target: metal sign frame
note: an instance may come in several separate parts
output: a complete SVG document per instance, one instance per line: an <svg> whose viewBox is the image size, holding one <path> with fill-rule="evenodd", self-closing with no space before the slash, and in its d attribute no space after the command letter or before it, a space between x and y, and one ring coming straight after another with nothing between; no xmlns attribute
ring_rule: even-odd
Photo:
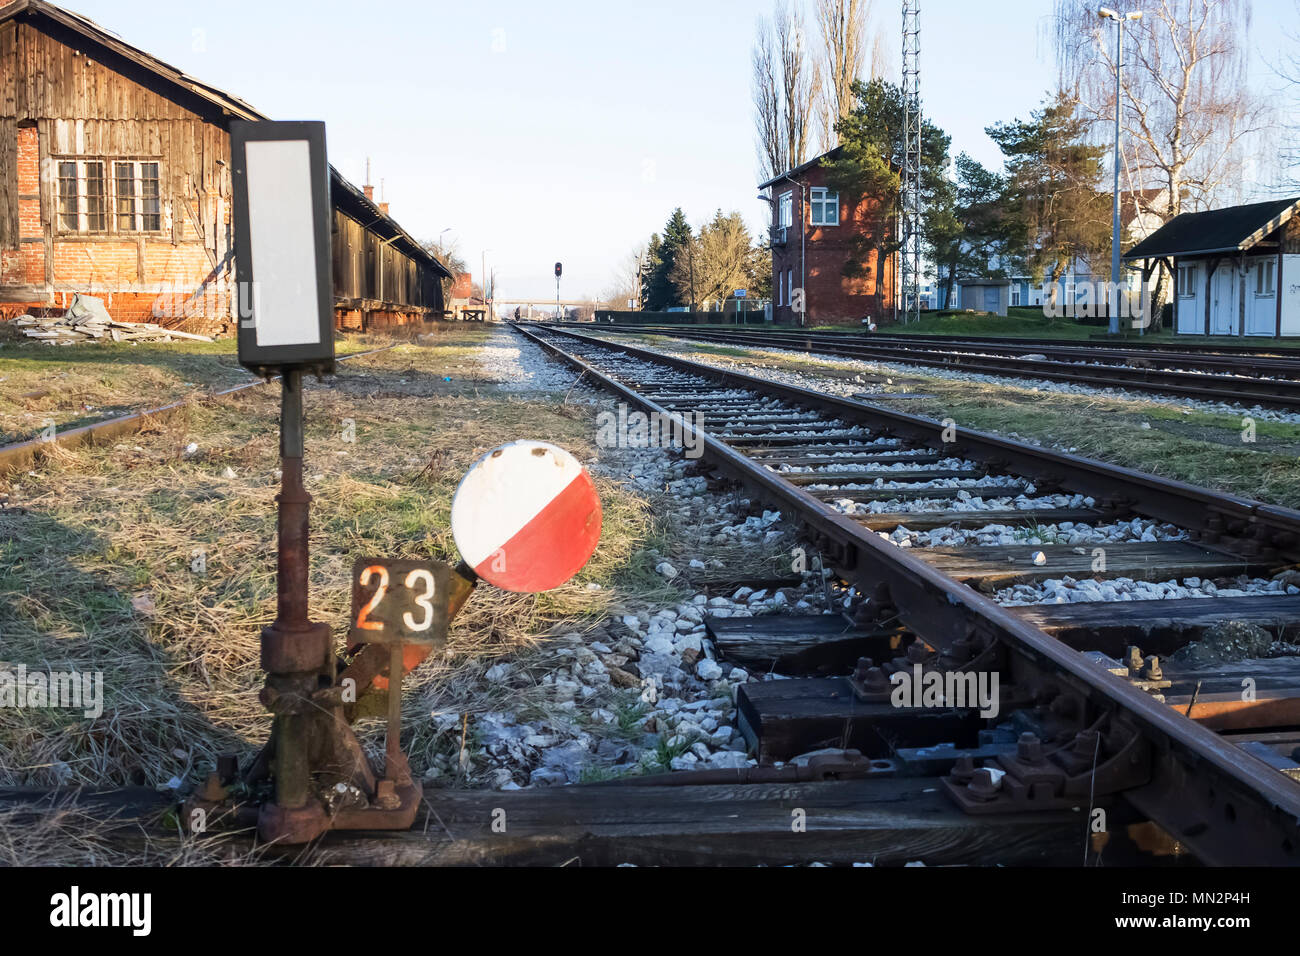
<svg viewBox="0 0 1300 956"><path fill-rule="evenodd" d="M324 373L333 372L335 356L332 275L330 173L327 158L324 122L309 121L232 121L230 125L238 316L238 351L240 364L259 372L297 368ZM259 290L252 237L254 224L250 212L248 148L250 144L301 142L307 146L311 211L311 235L299 237L310 242L314 255L315 277L311 287L315 290L317 320L314 330L302 325L298 341L259 344L258 326Z"/></svg>

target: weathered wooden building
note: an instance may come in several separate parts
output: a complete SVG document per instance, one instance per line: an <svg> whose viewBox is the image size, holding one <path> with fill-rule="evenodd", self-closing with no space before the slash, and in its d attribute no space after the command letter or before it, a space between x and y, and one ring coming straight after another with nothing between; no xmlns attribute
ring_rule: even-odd
<svg viewBox="0 0 1300 956"><path fill-rule="evenodd" d="M102 297L115 319L153 321L192 331L233 331L238 306L234 280L229 121L266 118L240 99L209 86L127 44L89 20L41 0L0 1L0 319L39 308L62 309L76 291ZM405 323L442 315L445 267L373 201L370 188L358 189L331 168L334 285L338 326L357 329Z"/></svg>

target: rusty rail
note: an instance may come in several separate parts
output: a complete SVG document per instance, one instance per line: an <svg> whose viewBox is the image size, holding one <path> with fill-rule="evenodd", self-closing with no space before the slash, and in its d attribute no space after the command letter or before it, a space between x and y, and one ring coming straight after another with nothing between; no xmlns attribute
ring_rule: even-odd
<svg viewBox="0 0 1300 956"><path fill-rule="evenodd" d="M1163 361L1183 368L1149 367L1160 359L1158 354L1119 349L985 345L969 341L910 343L902 335L871 336L779 330L715 329L663 326L603 326L601 332L666 335L687 340L761 348L778 348L870 361L878 361L1009 378L1034 378L1101 388L1114 388L1185 398L1300 410L1300 359L1215 356L1169 357ZM1226 370L1245 367L1249 376L1220 374ZM1079 364L1097 361L1113 362L1118 364ZM1276 373L1277 378L1260 378L1255 376ZM1207 369L1203 372L1187 371L1194 368Z"/></svg>
<svg viewBox="0 0 1300 956"><path fill-rule="evenodd" d="M1012 615L1004 608L844 516L829 510L816 498L709 435L702 434L705 459L795 514L818 539L830 545L828 560L844 578L872 590L883 584L902 622L940 650L978 634L992 637L1035 666L1052 671L1081 692L1100 711L1121 712L1151 744L1150 782L1126 796L1208 863L1300 865L1300 785L1122 680L1098 668L1052 636ZM1300 530L1300 513L1199 488L977 432L961 433L956 453L997 458L1089 488L1104 487L1110 494L1138 493L1134 508L1165 520L1211 509L1284 536ZM732 386L781 397L892 433L939 443L942 423L641 349L551 327L546 332L658 365L673 367ZM598 384L644 410L672 418L672 413L542 335L515 325L515 329Z"/></svg>

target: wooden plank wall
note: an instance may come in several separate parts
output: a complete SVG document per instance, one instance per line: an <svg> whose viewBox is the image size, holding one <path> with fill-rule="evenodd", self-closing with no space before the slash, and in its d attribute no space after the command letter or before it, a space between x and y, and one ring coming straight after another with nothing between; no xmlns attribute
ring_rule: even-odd
<svg viewBox="0 0 1300 956"><path fill-rule="evenodd" d="M395 305L441 312L444 307L440 280L419 262L373 233L364 229L361 223L336 208L334 212L333 235L333 272L336 297L350 302L381 301Z"/></svg>
<svg viewBox="0 0 1300 956"><path fill-rule="evenodd" d="M233 275L229 135L224 126L207 120L159 92L126 77L25 22L0 24L0 248L14 248L18 233L15 158L17 120L34 119L39 129L42 164L63 155L158 159L162 169L163 233L146 236L130 234L63 239L52 221L47 223L47 250L52 242L136 242L144 272L135 285L144 287L164 262L174 269L186 262L197 283L210 269L229 279ZM442 292L438 277L352 218L335 209L333 265L336 299L378 301L382 277L383 301L394 305L442 311ZM42 176L42 207L48 219L55 208L56 176ZM187 248L194 255L178 259L176 253Z"/></svg>
<svg viewBox="0 0 1300 956"><path fill-rule="evenodd" d="M19 234L16 161L17 85L17 24L13 22L0 23L0 249L11 249L16 246Z"/></svg>

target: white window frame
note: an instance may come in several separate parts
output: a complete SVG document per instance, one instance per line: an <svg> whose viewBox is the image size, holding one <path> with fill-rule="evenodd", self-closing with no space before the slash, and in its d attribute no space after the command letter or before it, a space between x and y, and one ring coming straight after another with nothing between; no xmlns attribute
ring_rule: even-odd
<svg viewBox="0 0 1300 956"><path fill-rule="evenodd" d="M811 206L810 223L815 226L836 226L840 224L839 211L839 198L838 191L833 191L823 187L812 187L810 201ZM833 209L834 218L827 218L827 209Z"/></svg>
<svg viewBox="0 0 1300 956"><path fill-rule="evenodd" d="M1021 289L1019 283L1013 283L1010 288L1009 303L1009 307L1019 307L1021 298Z"/></svg>
<svg viewBox="0 0 1300 956"><path fill-rule="evenodd" d="M56 156L51 158L56 173L55 182L56 231L63 235L156 235L164 232L161 159L156 157ZM98 179L102 192L96 196L88 188L93 178L87 175L87 168L99 167ZM67 212L68 182L75 183L75 212ZM99 212L91 211L91 198L100 199ZM157 185L153 195L144 195L149 182ZM118 175L121 167L129 167L130 179ZM130 194L126 195L122 183L130 183ZM76 217L75 228L68 222L70 214ZM119 205L119 199L129 204L129 211ZM73 176L67 176L69 166L73 167ZM153 174L146 180L145 171Z"/></svg>
<svg viewBox="0 0 1300 956"><path fill-rule="evenodd" d="M793 306L793 269L789 268L787 271L787 277L786 306Z"/></svg>
<svg viewBox="0 0 1300 956"><path fill-rule="evenodd" d="M784 306L784 283L785 275L784 271L778 270L777 274L778 284L777 288L776 305L779 306Z"/></svg>
<svg viewBox="0 0 1300 956"><path fill-rule="evenodd" d="M788 191L779 195L778 200L778 214L777 228L788 228L793 226L793 191Z"/></svg>
<svg viewBox="0 0 1300 956"><path fill-rule="evenodd" d="M1179 298L1196 298L1195 288L1197 272L1197 266L1194 264L1178 265L1179 274L1177 284Z"/></svg>
<svg viewBox="0 0 1300 956"><path fill-rule="evenodd" d="M1275 294L1276 289L1275 276L1275 261L1271 258L1258 261L1256 265L1256 280L1255 295L1261 298L1272 298Z"/></svg>

